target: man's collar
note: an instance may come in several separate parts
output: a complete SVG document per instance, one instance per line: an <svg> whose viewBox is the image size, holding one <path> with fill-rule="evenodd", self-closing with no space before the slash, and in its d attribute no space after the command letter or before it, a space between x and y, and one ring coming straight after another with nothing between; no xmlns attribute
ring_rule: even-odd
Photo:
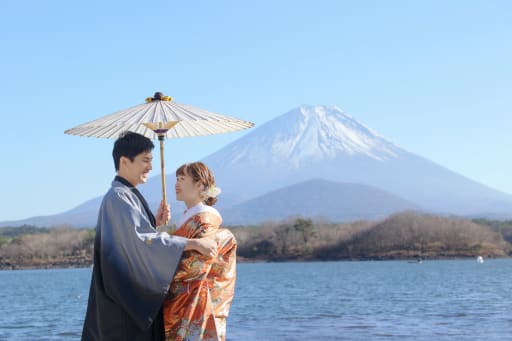
<svg viewBox="0 0 512 341"><path fill-rule="evenodd" d="M124 178L118 175L117 175L114 180L119 182L130 188L137 188L127 180Z"/></svg>

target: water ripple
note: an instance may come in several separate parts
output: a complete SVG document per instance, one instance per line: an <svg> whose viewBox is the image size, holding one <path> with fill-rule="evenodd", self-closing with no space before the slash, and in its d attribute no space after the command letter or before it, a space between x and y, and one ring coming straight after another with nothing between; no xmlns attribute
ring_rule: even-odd
<svg viewBox="0 0 512 341"><path fill-rule="evenodd" d="M512 282L509 278L512 268L512 260L491 260L479 265L473 260L459 261L431 261L413 265L398 261L374 262L275 263L239 264L236 293L228 323L228 341L321 339L326 340L440 340L507 340L512 334ZM0 289L2 293L2 304L0 308L0 340L79 340L88 296L91 268L65 270L0 271Z"/></svg>

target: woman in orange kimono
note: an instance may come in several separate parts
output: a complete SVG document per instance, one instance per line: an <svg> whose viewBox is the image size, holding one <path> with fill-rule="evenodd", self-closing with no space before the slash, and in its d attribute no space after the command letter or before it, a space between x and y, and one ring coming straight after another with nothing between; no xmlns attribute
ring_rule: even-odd
<svg viewBox="0 0 512 341"><path fill-rule="evenodd" d="M166 340L187 340L224 341L226 334L226 321L234 294L236 275L236 241L232 233L228 229L220 228L222 218L218 211L211 206L217 201L216 196L220 193L220 189L215 186L214 177L210 170L201 161L181 166L176 172L177 181L175 187L177 200L184 201L187 207L184 215L178 224L175 235L191 238L211 237L218 242L218 255L214 259L203 256L196 252L184 252L180 263L170 286L168 297L164 302L163 311Z"/></svg>

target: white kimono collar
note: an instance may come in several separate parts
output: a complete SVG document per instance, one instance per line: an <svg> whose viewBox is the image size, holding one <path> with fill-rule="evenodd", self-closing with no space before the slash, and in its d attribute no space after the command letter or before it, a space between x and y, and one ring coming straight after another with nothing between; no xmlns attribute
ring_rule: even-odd
<svg viewBox="0 0 512 341"><path fill-rule="evenodd" d="M178 229L192 217L197 214L205 212L211 213L216 215L220 218L222 223L222 217L218 211L214 208L212 206L206 205L202 203L200 203L196 205L187 210L183 216L182 216L177 225Z"/></svg>

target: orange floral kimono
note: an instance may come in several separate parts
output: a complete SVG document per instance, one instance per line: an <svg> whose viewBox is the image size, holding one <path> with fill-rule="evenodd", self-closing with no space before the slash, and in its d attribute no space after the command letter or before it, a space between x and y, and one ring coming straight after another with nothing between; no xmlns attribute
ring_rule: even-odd
<svg viewBox="0 0 512 341"><path fill-rule="evenodd" d="M217 257L212 259L193 251L184 252L181 260L170 287L168 295L164 302L163 310L166 340L189 341L197 340L214 341L224 341L226 334L226 321L234 294L236 275L236 241L233 235L229 230L221 228L222 219L217 210L212 207L200 204L189 209L181 221L175 235L190 238L210 237L217 241L219 248Z"/></svg>

